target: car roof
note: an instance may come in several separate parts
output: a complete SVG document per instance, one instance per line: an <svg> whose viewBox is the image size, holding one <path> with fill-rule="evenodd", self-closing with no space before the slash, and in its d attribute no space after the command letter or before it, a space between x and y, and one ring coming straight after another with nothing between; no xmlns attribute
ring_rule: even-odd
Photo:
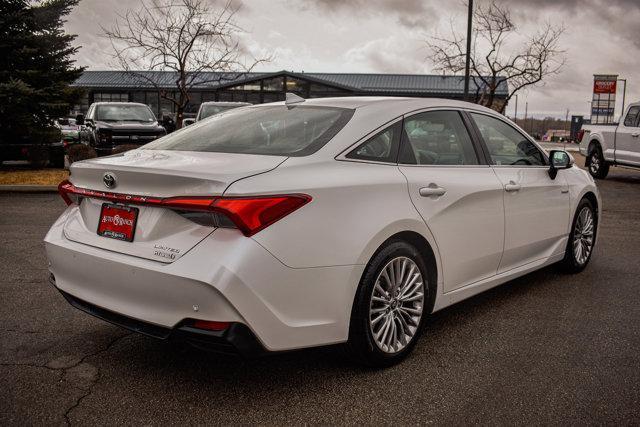
<svg viewBox="0 0 640 427"><path fill-rule="evenodd" d="M307 99L302 103L298 103L293 105L301 105L346 108L352 109L375 108L381 108L395 110L400 114L410 111L429 108L456 108L471 109L488 112L495 114L497 112L474 103L440 98L397 97L368 97L349 97L317 98ZM253 107L258 107L261 105L285 105L285 102L276 102L268 104L258 104Z"/></svg>
<svg viewBox="0 0 640 427"><path fill-rule="evenodd" d="M241 102L211 101L205 101L207 102L202 102L201 105L205 105L226 106L240 106L251 105L253 104L245 102Z"/></svg>
<svg viewBox="0 0 640 427"><path fill-rule="evenodd" d="M95 102L91 104L94 105L136 105L147 106L146 104L134 102L121 102L123 101L117 102L106 102L103 101L99 102Z"/></svg>

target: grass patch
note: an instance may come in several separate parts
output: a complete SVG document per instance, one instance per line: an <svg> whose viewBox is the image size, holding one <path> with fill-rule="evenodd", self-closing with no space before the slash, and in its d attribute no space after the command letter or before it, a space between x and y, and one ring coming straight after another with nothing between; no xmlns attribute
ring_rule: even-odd
<svg viewBox="0 0 640 427"><path fill-rule="evenodd" d="M69 176L68 171L61 169L43 169L41 170L0 170L0 185L57 185Z"/></svg>

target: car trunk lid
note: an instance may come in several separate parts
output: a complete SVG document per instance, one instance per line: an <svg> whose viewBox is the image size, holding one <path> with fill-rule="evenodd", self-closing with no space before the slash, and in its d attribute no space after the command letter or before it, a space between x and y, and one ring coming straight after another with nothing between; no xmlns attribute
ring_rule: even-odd
<svg viewBox="0 0 640 427"><path fill-rule="evenodd" d="M136 150L122 155L89 160L72 165L70 181L75 187L94 191L94 196L83 197L74 215L69 216L64 228L65 235L70 240L121 253L166 263L177 260L216 228L216 221L205 223L195 221L181 211L136 202L136 196L143 197L165 198L183 196L205 197L220 196L231 183L241 178L266 172L277 167L287 157L239 154L141 150ZM115 203L102 197L112 194L126 195L116 201L117 205L134 207L138 209L133 242L125 241L99 235L98 230L103 205ZM113 186L106 187L110 180L114 180Z"/></svg>

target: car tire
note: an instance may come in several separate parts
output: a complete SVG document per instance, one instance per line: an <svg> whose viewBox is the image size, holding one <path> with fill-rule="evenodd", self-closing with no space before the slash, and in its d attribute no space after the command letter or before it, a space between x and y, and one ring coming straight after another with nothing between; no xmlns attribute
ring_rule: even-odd
<svg viewBox="0 0 640 427"><path fill-rule="evenodd" d="M401 361L411 352L423 330L428 306L430 285L428 281L427 267L422 257L415 247L403 241L393 241L388 244L375 255L366 267L356 294L351 317L348 342L346 346L347 353L354 361L367 366L378 368L391 366ZM399 268L405 274L397 276L389 282L390 271L395 271Z"/></svg>
<svg viewBox="0 0 640 427"><path fill-rule="evenodd" d="M604 158L601 147L597 144L595 144L590 151L587 158L587 163L589 172L591 176L597 179L604 179L608 174L610 165Z"/></svg>
<svg viewBox="0 0 640 427"><path fill-rule="evenodd" d="M566 248L564 257L560 264L563 271L573 274L580 272L585 269L593 253L595 245L598 220L596 209L590 200L583 198L578 205L572 222L572 226ZM585 256L585 252L588 245L588 251Z"/></svg>

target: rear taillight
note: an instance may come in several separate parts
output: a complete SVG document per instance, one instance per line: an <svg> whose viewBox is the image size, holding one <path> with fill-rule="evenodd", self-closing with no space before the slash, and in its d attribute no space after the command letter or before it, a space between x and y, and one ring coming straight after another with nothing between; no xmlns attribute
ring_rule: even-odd
<svg viewBox="0 0 640 427"><path fill-rule="evenodd" d="M79 197L84 197L100 199L129 204L154 206L168 208L176 211L185 217L203 225L216 226L228 226L230 221L248 237L283 218L312 200L311 196L301 194L296 194L242 197L175 197L165 198L109 193L78 188L68 181L63 181L58 188L61 196L67 204L77 203ZM216 214L211 216L201 215L207 213Z"/></svg>
<svg viewBox="0 0 640 427"><path fill-rule="evenodd" d="M224 331L229 327L231 323L229 322L210 321L204 320L194 320L189 322L191 327L198 329L213 331Z"/></svg>
<svg viewBox="0 0 640 427"><path fill-rule="evenodd" d="M586 132L582 129L578 131L577 136L577 142L579 143L581 142L583 137L585 133Z"/></svg>

